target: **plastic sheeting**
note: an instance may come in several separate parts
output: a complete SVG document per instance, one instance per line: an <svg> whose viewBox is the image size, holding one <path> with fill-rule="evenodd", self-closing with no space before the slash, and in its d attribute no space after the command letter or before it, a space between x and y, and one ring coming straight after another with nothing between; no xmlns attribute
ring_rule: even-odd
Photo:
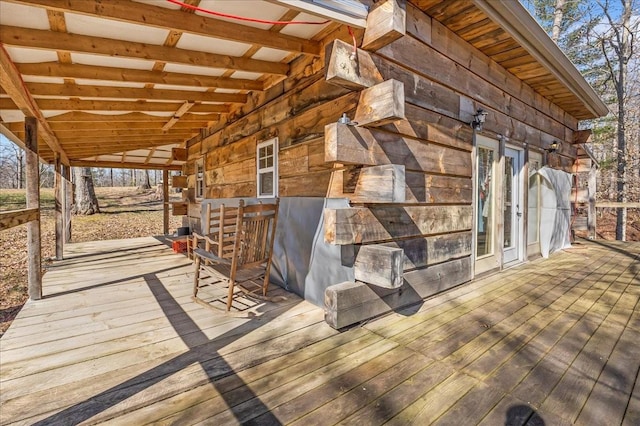
<svg viewBox="0 0 640 426"><path fill-rule="evenodd" d="M328 286L355 279L352 266L342 266L341 253L341 246L324 243L323 216L324 208L349 208L348 200L335 198L329 199L313 197L281 197L280 201L270 278L271 282L280 286L319 306L324 306L324 292ZM237 206L240 199L244 200L246 204L266 203L273 202L273 199L242 198L226 198L228 199L210 199L202 201L203 223L207 204L211 204L214 208L224 204L228 206Z"/></svg>
<svg viewBox="0 0 640 426"><path fill-rule="evenodd" d="M571 209L571 204L572 174L563 171L544 167L537 172L541 176L540 201L540 243L541 253L543 257L547 258L549 254L562 249L571 247L570 235Z"/></svg>

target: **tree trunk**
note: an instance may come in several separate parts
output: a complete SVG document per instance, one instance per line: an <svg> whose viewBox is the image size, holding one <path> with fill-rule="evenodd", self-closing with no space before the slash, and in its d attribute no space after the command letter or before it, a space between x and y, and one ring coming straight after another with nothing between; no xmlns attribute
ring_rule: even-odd
<svg viewBox="0 0 640 426"><path fill-rule="evenodd" d="M552 30L552 34L551 39L557 44L560 36L562 20L563 20L564 11L566 3L566 0L556 0L554 12L554 18Z"/></svg>
<svg viewBox="0 0 640 426"><path fill-rule="evenodd" d="M72 211L73 214L84 215L90 215L100 212L97 198L96 198L91 168L87 167L78 167L74 169L76 186L75 195L75 202Z"/></svg>
<svg viewBox="0 0 640 426"><path fill-rule="evenodd" d="M140 189L145 190L147 190L151 188L150 182L150 178L149 171L146 169L145 168L141 186L140 184Z"/></svg>

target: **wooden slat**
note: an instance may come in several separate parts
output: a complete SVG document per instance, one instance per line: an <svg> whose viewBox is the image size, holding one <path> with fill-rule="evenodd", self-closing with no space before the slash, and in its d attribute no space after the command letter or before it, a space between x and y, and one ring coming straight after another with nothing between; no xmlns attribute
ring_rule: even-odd
<svg viewBox="0 0 640 426"><path fill-rule="evenodd" d="M29 209L16 210L8 211L4 211L0 212L0 231L24 224L34 220L38 220L39 216L38 208L31 208Z"/></svg>

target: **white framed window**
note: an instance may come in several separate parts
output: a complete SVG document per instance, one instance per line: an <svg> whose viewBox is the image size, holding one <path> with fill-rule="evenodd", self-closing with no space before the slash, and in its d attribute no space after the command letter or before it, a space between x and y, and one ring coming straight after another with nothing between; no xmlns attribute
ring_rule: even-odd
<svg viewBox="0 0 640 426"><path fill-rule="evenodd" d="M197 199L204 198L205 186L204 160L202 158L196 161L196 178L195 195Z"/></svg>
<svg viewBox="0 0 640 426"><path fill-rule="evenodd" d="M257 198L272 198L278 196L278 139L274 138L262 142L257 145L257 153L256 157L257 165L256 169L257 173Z"/></svg>

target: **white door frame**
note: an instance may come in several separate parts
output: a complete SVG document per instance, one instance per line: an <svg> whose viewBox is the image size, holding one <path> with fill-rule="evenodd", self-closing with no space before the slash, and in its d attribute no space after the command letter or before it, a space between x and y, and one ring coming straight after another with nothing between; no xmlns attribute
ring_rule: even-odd
<svg viewBox="0 0 640 426"><path fill-rule="evenodd" d="M525 191L524 187L525 181L528 183L524 176L524 150L520 148L508 145L504 151L504 163L502 188L505 194L501 211L502 217L502 241L501 245L503 252L503 267L520 262L524 261L525 245L526 239L524 235L524 224L525 206L524 195ZM506 176L507 158L512 158L514 174L510 177L512 181L511 195L510 199L506 199L506 189L507 181ZM510 247L504 247L507 241L511 242Z"/></svg>

